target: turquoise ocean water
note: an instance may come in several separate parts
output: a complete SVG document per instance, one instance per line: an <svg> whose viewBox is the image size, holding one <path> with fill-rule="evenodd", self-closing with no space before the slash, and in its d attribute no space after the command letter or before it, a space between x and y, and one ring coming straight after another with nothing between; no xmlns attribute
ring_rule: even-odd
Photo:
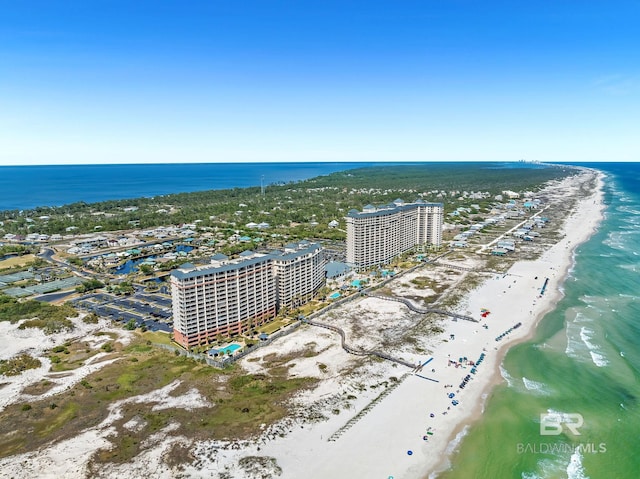
<svg viewBox="0 0 640 479"><path fill-rule="evenodd" d="M439 479L489 479L504 478L635 479L640 477L640 312L640 164L602 164L593 165L607 174L605 191L607 207L605 218L597 233L576 251L574 268L564 285L564 297L540 323L533 339L512 348L505 358L502 369L505 381L494 389L487 400L482 418L472 426L452 459L452 469L439 475ZM546 414L543 424L550 418L561 419L562 432L557 435L541 435L541 414ZM567 422L575 424L576 435L567 426ZM559 432L559 427L552 425L549 432Z"/></svg>

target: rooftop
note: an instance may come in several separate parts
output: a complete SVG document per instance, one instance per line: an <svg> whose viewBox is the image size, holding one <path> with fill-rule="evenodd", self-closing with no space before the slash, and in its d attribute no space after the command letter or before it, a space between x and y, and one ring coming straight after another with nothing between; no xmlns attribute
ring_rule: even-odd
<svg viewBox="0 0 640 479"><path fill-rule="evenodd" d="M404 203L401 199L397 199L392 203L376 207L370 204L366 205L361 213L355 209L348 210L347 217L356 218L360 218L376 216L383 214L392 214L401 211L410 210L419 206L443 207L443 203L428 203L421 199L419 199L412 203Z"/></svg>

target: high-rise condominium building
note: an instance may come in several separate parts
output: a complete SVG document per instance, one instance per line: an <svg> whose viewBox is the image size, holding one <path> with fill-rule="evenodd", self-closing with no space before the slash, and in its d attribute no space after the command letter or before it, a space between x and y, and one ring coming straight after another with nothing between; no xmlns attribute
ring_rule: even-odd
<svg viewBox="0 0 640 479"><path fill-rule="evenodd" d="M264 254L247 251L232 260L222 254L215 255L209 265L197 266L186 264L173 271L170 278L171 283L174 321L174 338L176 342L187 348L208 342L219 335L237 334L274 317L281 307L295 307L310 300L324 284L325 278L324 269L325 261L320 245L304 241Z"/></svg>
<svg viewBox="0 0 640 479"><path fill-rule="evenodd" d="M346 260L360 268L389 263L395 257L420 245L440 246L442 234L443 214L443 203L427 203L420 199L412 203L405 203L398 198L393 203L379 207L368 205L361 212L354 209L349 211L346 218L347 232L347 251Z"/></svg>

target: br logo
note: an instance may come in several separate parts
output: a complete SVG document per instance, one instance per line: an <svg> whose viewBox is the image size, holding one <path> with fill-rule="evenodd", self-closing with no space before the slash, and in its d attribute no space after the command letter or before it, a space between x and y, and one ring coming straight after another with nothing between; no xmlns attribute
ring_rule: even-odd
<svg viewBox="0 0 640 479"><path fill-rule="evenodd" d="M582 415L578 413L557 414L543 413L540 416L540 435L544 436L555 435L560 435L565 428L574 435L581 435L579 428L585 423Z"/></svg>

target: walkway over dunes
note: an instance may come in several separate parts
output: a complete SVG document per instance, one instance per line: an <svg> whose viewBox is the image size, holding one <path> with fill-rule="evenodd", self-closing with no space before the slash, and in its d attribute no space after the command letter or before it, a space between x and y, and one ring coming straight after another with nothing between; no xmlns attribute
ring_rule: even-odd
<svg viewBox="0 0 640 479"><path fill-rule="evenodd" d="M341 347L350 354L358 356L366 356L368 355L375 356L403 365L410 368L415 369L416 365L402 359L394 357L386 353L374 350L370 350L368 351L355 348L347 344L345 332L339 327L316 321L302 318L301 321L312 326L321 327L335 332L339 334L341 338Z"/></svg>
<svg viewBox="0 0 640 479"><path fill-rule="evenodd" d="M363 292L367 296L379 299L398 302L404 304L409 309L415 312L422 314L434 313L451 317L455 319L460 319L477 323L480 321L472 317L436 308L422 308L415 306L409 299L387 296L375 293Z"/></svg>

